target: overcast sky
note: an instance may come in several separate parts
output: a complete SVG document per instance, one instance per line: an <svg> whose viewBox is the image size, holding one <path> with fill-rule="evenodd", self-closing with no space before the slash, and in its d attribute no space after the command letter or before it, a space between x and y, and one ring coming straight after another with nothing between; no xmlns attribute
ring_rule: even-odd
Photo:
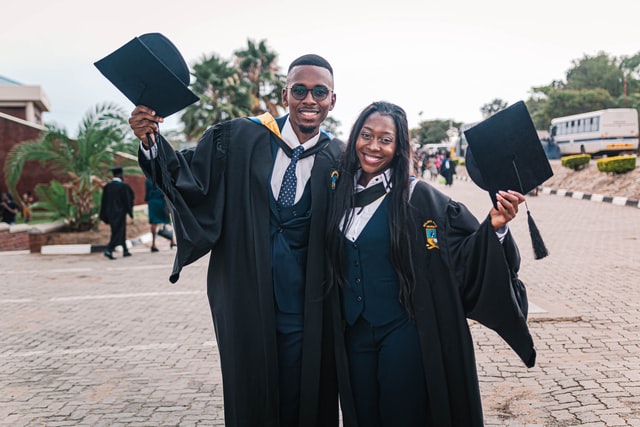
<svg viewBox="0 0 640 427"><path fill-rule="evenodd" d="M270 49L278 53L280 66L285 69L292 60L305 53L318 53L330 61L334 69L337 103L332 116L341 122L344 137L362 108L374 100L385 100L399 104L407 111L412 128L422 119L449 119L471 123L481 119L480 107L498 97L510 104L529 98L531 88L564 79L574 60L603 51L614 56L631 56L640 51L640 2L636 0L611 0L603 2L589 2L581 0L542 0L525 2L512 0L392 0L383 2L371 0L277 1L224 1L212 0L139 2L118 0L99 2L83 0L30 0L3 4L0 31L0 75L27 85L40 85L50 100L52 110L44 116L46 122L56 122L74 135L84 114L98 103L109 101L119 103L129 112L133 107L92 64L135 37L148 32L161 32L174 42L190 66L212 52L230 60L233 51L245 47L248 39L265 40ZM177 117L173 116L165 123L165 130L177 126Z"/></svg>

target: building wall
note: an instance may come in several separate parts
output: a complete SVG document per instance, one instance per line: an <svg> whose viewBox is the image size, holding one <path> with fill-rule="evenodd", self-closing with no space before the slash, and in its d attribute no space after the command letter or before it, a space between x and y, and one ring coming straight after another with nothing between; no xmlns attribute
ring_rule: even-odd
<svg viewBox="0 0 640 427"><path fill-rule="evenodd" d="M129 184L134 192L134 205L139 205L146 204L145 199L145 176L140 176L124 175L124 181Z"/></svg>
<svg viewBox="0 0 640 427"><path fill-rule="evenodd" d="M5 160L10 149L16 144L25 141L39 139L41 131L39 128L26 125L17 121L10 120L0 117L0 191L7 191L8 189L5 179ZM21 177L17 185L18 194L13 194L14 198L17 198L26 191L32 191L36 184L41 183L47 183L56 176L51 171L43 169L38 162L30 161L25 163Z"/></svg>
<svg viewBox="0 0 640 427"><path fill-rule="evenodd" d="M16 107L0 106L0 112L4 113L17 118L24 120L26 120L26 111L24 107Z"/></svg>

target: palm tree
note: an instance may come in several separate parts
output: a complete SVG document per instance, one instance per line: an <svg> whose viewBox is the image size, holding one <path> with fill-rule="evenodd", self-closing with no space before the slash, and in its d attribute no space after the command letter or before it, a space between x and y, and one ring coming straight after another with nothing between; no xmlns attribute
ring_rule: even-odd
<svg viewBox="0 0 640 427"><path fill-rule="evenodd" d="M120 152L130 156L137 151L138 144L131 138L126 113L122 108L114 104L106 103L97 105L86 113L79 127L77 139L70 138L65 130L51 124L38 140L28 141L17 144L10 149L4 164L5 180L13 194L26 161L38 161L41 165L66 178L64 183L53 180L48 184L39 184L34 189L39 201L33 208L39 207L54 213L54 219L63 218L70 230L82 231L94 228L100 222L97 216L101 192L101 181L99 177L107 175L109 167L113 165L114 153ZM137 173L135 169L129 172Z"/></svg>
<svg viewBox="0 0 640 427"><path fill-rule="evenodd" d="M211 56L204 55L199 63L193 65L193 74L195 78L192 89L200 98L199 102L188 107L180 118L184 125L184 132L189 140L196 139L212 124L231 119L245 116L250 114L251 99L247 83L242 80L237 70L213 53Z"/></svg>
<svg viewBox="0 0 640 427"><path fill-rule="evenodd" d="M277 54L269 50L264 39L257 43L249 38L246 49L240 49L234 52L236 59L236 66L240 71L242 79L250 83L252 100L251 107L251 114L257 115L267 111L277 117L284 108L281 98L281 92L285 85L285 76L279 74L279 67L277 63Z"/></svg>

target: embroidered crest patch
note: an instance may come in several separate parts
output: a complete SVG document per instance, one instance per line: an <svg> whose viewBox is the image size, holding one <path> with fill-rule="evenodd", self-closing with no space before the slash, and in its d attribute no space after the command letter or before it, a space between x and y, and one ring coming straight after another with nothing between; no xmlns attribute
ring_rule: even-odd
<svg viewBox="0 0 640 427"><path fill-rule="evenodd" d="M426 240L426 245L425 245L428 250L436 249L440 249L438 244L437 233L437 226L434 220L428 220L422 224L425 230Z"/></svg>

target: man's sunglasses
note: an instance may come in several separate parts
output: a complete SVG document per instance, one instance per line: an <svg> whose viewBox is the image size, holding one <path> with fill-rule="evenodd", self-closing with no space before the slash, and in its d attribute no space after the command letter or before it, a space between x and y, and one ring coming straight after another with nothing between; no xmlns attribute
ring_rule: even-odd
<svg viewBox="0 0 640 427"><path fill-rule="evenodd" d="M315 101L321 101L325 100L331 91L331 90L323 86L317 86L313 88L309 89L302 85L295 85L291 87L287 87L291 92L292 97L297 100L304 100L307 96L308 92L311 92L312 96Z"/></svg>

